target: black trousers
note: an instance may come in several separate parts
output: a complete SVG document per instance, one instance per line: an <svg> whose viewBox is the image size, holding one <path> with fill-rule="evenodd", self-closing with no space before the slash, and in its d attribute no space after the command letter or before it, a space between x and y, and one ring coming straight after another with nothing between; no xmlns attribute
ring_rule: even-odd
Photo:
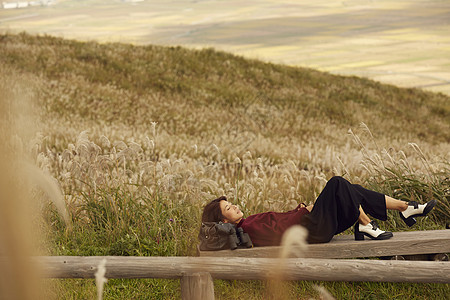
<svg viewBox="0 0 450 300"><path fill-rule="evenodd" d="M385 195L374 191L368 190L359 185L353 184L341 177L336 176L330 179L316 201L312 210L309 214L303 216L300 223L308 229L308 243L325 243L330 241L335 235L344 231L354 225L358 219L360 213L359 209L360 205L366 213L379 220L386 220L387 218Z"/></svg>

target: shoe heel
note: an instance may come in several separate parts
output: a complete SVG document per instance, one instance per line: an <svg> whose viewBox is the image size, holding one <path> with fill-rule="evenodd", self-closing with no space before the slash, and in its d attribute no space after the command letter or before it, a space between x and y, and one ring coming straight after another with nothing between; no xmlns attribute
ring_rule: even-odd
<svg viewBox="0 0 450 300"><path fill-rule="evenodd" d="M409 218L404 219L404 223L405 222L407 226L412 227L417 222L415 218L411 217L407 217Z"/></svg>
<svg viewBox="0 0 450 300"><path fill-rule="evenodd" d="M364 234L360 232L355 232L354 237L355 235L355 240L364 240Z"/></svg>

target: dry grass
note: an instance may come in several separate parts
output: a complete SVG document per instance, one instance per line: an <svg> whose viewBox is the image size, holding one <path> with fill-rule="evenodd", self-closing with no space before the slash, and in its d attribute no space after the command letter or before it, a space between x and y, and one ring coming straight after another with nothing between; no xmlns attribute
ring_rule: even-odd
<svg viewBox="0 0 450 300"><path fill-rule="evenodd" d="M36 266L28 259L34 252L32 251L39 241L36 237L37 231L33 230L33 225L30 219L33 215L33 211L36 206L30 199L30 190L24 188L33 177L27 176L27 169L23 162L31 159L27 154L27 146L24 142L30 135L29 126L33 124L30 113L32 91L25 86L18 84L17 80L27 79L27 77L18 75L10 70L6 71L10 71L9 76L5 78L4 73L0 73L0 158L0 249L1 260L0 277L0 299L34 299L38 290L38 274Z"/></svg>

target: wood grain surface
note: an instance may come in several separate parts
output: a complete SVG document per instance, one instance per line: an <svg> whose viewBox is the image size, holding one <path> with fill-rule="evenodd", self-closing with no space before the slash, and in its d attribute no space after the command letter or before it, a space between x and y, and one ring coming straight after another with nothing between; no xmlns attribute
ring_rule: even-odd
<svg viewBox="0 0 450 300"><path fill-rule="evenodd" d="M291 257L320 258L357 258L386 256L403 255L426 254L446 253L450 252L450 230L433 230L429 231L395 232L393 238L386 240L371 240L367 238L363 241L355 241L353 235L347 235L335 236L331 242L322 244L309 244L306 252L294 247L289 251ZM199 251L199 256L230 257L278 257L282 247L253 247L255 248L245 249L214 251Z"/></svg>
<svg viewBox="0 0 450 300"><path fill-rule="evenodd" d="M51 256L49 257L37 257L36 260L41 264L44 276L50 278L94 278L97 267L102 259L106 257L106 278L156 278L179 279L190 274L207 272L215 279L244 280L262 280L276 278L287 280L351 281L402 282L417 282L450 283L450 262L375 260L362 260L354 259L346 260L303 258L278 259L274 258L210 257L107 257Z"/></svg>

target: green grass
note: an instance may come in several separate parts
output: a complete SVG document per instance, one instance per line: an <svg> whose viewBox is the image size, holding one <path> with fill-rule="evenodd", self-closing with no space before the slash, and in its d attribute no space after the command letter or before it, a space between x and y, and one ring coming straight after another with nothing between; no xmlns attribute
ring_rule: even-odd
<svg viewBox="0 0 450 300"><path fill-rule="evenodd" d="M392 284L388 283L348 282L287 282L283 285L290 299L305 299L318 298L320 294L316 291L315 286L322 286L333 296L337 299L429 299L433 296L437 299L445 299L445 295L448 294L448 285L442 284L412 284L400 283ZM104 299L180 299L180 287L179 280L136 279L132 280L118 279L110 279L104 290ZM239 299L261 299L272 298L266 293L267 285L262 281L252 281L214 280L216 299L230 300ZM59 293L54 295L64 299L91 299L96 297L96 288L94 279L74 279L58 280L54 279L50 282Z"/></svg>
<svg viewBox="0 0 450 300"><path fill-rule="evenodd" d="M15 100L26 94L32 98L32 116L38 120L30 129L36 129L36 134L6 140L6 147L25 149L28 157L57 180L63 192L72 227L68 230L52 203L42 205L40 217L35 220L46 239L38 253L54 255L111 255L160 256L195 255L201 207L208 201L222 195L239 204L247 215L268 210L282 211L294 207L299 202L312 203L331 175L342 175L354 182L401 199L424 202L434 198L440 201L432 215L420 221L413 229L442 229L449 220L450 186L448 178L450 162L450 98L445 95L385 85L362 78L337 76L308 69L283 66L247 59L211 49L189 50L179 47L139 46L120 44L85 43L46 36L0 35L0 95L2 111L9 112ZM369 299L392 298L438 299L449 292L448 285L431 284L365 283L326 283L286 282L286 297L296 299L319 297L312 284L322 285L338 299ZM179 281L151 279L145 280L111 280L105 285L104 299L179 299ZM214 282L217 299L253 299L270 298L270 288L262 281L218 281ZM94 280L49 280L48 294L58 299L85 299L97 296ZM389 220L381 226L394 231L410 230L399 219L397 214L389 214ZM10 112L2 121L2 126L21 123L29 115ZM35 198L45 198L35 190Z"/></svg>

